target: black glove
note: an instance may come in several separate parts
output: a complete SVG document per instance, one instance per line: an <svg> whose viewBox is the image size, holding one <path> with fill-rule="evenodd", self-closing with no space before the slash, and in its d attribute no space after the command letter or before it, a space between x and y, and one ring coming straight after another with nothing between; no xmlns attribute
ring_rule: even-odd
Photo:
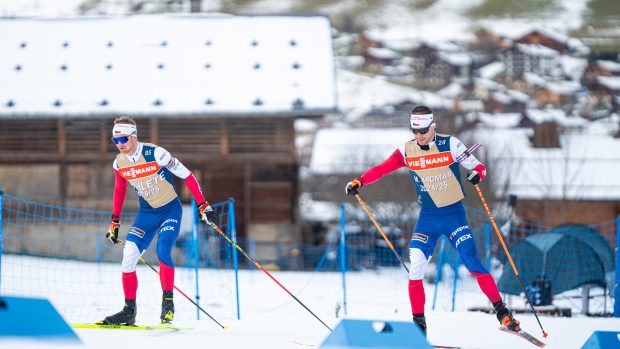
<svg viewBox="0 0 620 349"><path fill-rule="evenodd" d="M358 194L358 193L357 189L361 188L363 184L361 180L359 179L354 179L348 183L347 184L345 188L345 191L347 195L354 196Z"/></svg>
<svg viewBox="0 0 620 349"><path fill-rule="evenodd" d="M468 181L475 185L479 184L481 180L480 177L480 176L477 171L473 171L468 173L468 178L467 176Z"/></svg>
<svg viewBox="0 0 620 349"><path fill-rule="evenodd" d="M209 224L213 225L217 225L218 221L218 217L216 213L209 204L209 203L206 201L199 205L199 210L201 218L202 221Z"/></svg>
<svg viewBox="0 0 620 349"><path fill-rule="evenodd" d="M107 231L106 238L109 240L114 244L115 244L119 243L118 237L120 225L120 221L118 217L113 217L110 223L108 233Z"/></svg>
<svg viewBox="0 0 620 349"><path fill-rule="evenodd" d="M478 164L472 171L467 174L467 178L469 182L470 182L474 185L478 185L486 176L486 168L483 164Z"/></svg>

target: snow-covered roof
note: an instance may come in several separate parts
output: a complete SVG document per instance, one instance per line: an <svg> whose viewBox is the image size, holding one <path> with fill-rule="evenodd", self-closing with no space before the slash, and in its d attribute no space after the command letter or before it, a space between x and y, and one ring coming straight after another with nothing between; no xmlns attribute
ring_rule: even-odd
<svg viewBox="0 0 620 349"><path fill-rule="evenodd" d="M400 57L400 54L392 50L385 48L378 48L370 47L366 50L368 54L379 59L384 59L388 60L397 59Z"/></svg>
<svg viewBox="0 0 620 349"><path fill-rule="evenodd" d="M597 76L597 81L602 85L614 91L620 91L620 77L612 76L613 77L601 76Z"/></svg>
<svg viewBox="0 0 620 349"><path fill-rule="evenodd" d="M480 86L492 91L502 91L506 89L505 85L499 83L490 79L484 78L474 78L475 83Z"/></svg>
<svg viewBox="0 0 620 349"><path fill-rule="evenodd" d="M537 124L545 122L555 122L559 124L563 122L566 118L566 113L561 109L549 108L541 109L529 108L526 110L526 114L530 120Z"/></svg>
<svg viewBox="0 0 620 349"><path fill-rule="evenodd" d="M603 60L597 60L596 63L601 67L604 69L614 72L620 73L620 63L614 62L615 61Z"/></svg>
<svg viewBox="0 0 620 349"><path fill-rule="evenodd" d="M478 113L478 117L479 121L487 127L492 128L509 128L516 127L519 123L523 117L521 113Z"/></svg>
<svg viewBox="0 0 620 349"><path fill-rule="evenodd" d="M380 163L392 154L395 150L414 137L407 127L397 129L385 128L328 128L319 130L315 137L310 164L310 171L316 175L361 173L371 167Z"/></svg>
<svg viewBox="0 0 620 349"><path fill-rule="evenodd" d="M548 83L547 82L544 78L537 74L529 72L525 72L523 75L524 80L529 83L535 86L544 86Z"/></svg>
<svg viewBox="0 0 620 349"><path fill-rule="evenodd" d="M488 171L493 180L498 195L516 194L519 198L530 199L609 200L620 200L620 185L618 185L617 175L620 171L620 139L604 134L572 133L561 135L560 140L561 148L548 149L531 147L529 139L532 129L512 128L502 129L481 127L464 134L461 140L472 139L484 146Z"/></svg>
<svg viewBox="0 0 620 349"><path fill-rule="evenodd" d="M549 58L553 58L559 55L559 52L555 50L539 44L516 44L517 49L526 54L532 56L542 57Z"/></svg>
<svg viewBox="0 0 620 349"><path fill-rule="evenodd" d="M589 122L578 115L572 115L568 116L562 109L551 108L539 109L530 108L526 110L526 114L530 120L537 124L545 122L554 122L561 126L570 127L577 127L584 126Z"/></svg>
<svg viewBox="0 0 620 349"><path fill-rule="evenodd" d="M547 82L545 86L550 90L561 95L572 95L582 88L581 84L576 81L555 81L553 82Z"/></svg>
<svg viewBox="0 0 620 349"><path fill-rule="evenodd" d="M537 27L522 35L522 37L532 34L537 32L541 34L549 37L561 43L567 43L570 38L570 37L565 34L553 29L541 27Z"/></svg>
<svg viewBox="0 0 620 349"><path fill-rule="evenodd" d="M560 63L564 75L569 77L575 81L579 81L583 75L588 63L586 59L574 57L566 55L562 55L560 58Z"/></svg>
<svg viewBox="0 0 620 349"><path fill-rule="evenodd" d="M520 102L525 103L529 102L532 99L528 95L520 91L514 90L507 90L506 93L507 94L514 99Z"/></svg>
<svg viewBox="0 0 620 349"><path fill-rule="evenodd" d="M434 48L439 51L448 53L449 52L451 53L462 52L464 51L463 47L460 46L450 41L442 40L434 41L430 40L426 40L425 43L429 46Z"/></svg>
<svg viewBox="0 0 620 349"><path fill-rule="evenodd" d="M511 103L513 99L508 95L502 92L493 92L492 94L492 98L497 101L506 104Z"/></svg>
<svg viewBox="0 0 620 349"><path fill-rule="evenodd" d="M492 62L478 69L479 74L481 78L488 79L492 79L494 78L505 71L505 64L502 62Z"/></svg>
<svg viewBox="0 0 620 349"><path fill-rule="evenodd" d="M472 64L472 59L467 53L461 52L439 52L439 58L448 63L454 66L468 66Z"/></svg>
<svg viewBox="0 0 620 349"><path fill-rule="evenodd" d="M293 114L322 113L337 110L336 87L330 23L326 16L139 15L140 16L57 19L0 19L0 31L4 34L0 40L0 116L23 115L91 115L117 113L162 115Z"/></svg>
<svg viewBox="0 0 620 349"><path fill-rule="evenodd" d="M462 84L455 82L451 82L450 84L443 88L437 91L437 94L444 97L453 99L458 97L461 93L463 91L463 87Z"/></svg>
<svg viewBox="0 0 620 349"><path fill-rule="evenodd" d="M458 109L461 111L480 111L484 110L484 102L478 99L459 99L458 102Z"/></svg>

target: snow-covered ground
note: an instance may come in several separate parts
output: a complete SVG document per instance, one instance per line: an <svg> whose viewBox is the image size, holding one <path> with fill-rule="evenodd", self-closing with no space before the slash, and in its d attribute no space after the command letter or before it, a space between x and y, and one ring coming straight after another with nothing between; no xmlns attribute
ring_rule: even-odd
<svg viewBox="0 0 620 349"><path fill-rule="evenodd" d="M104 348L132 346L147 348L197 347L220 348L264 348L277 349L319 346L329 334L329 330L260 270L245 271L239 273L241 308L241 320L236 319L233 301L223 310L208 302L202 306L221 323L231 327L225 331L204 315L196 321L196 309L176 292L177 318L176 325L194 329L177 331L133 331L94 329L76 329L77 334L86 348ZM391 269L380 272L367 271L347 273L348 312L344 315L342 300L342 280L339 272L272 272L273 276L330 327L334 328L342 318L410 322L409 304L406 290L407 276L402 269ZM120 308L122 295L117 265L105 265L4 255L2 263L3 274L2 289L4 295L35 295L41 286L32 278L30 282L17 282L19 265L40 266L50 276L56 268L65 269L56 275L65 275L54 283L52 278L47 278L39 296L47 294L69 323L85 322L85 308L93 322ZM427 304L428 339L431 344L483 348L534 348L522 339L497 331L498 322L493 315L465 310L468 306L488 304L483 295L475 289L475 281L463 279L456 297L457 311L451 313L452 281L448 277L438 288L437 310L432 311L433 285L426 284ZM540 316L544 330L548 333L547 348L579 348L595 330L618 331L620 327L620 318L590 318L581 316L575 310L572 318ZM138 272L140 283L138 298L138 324L150 325L158 322L158 304L151 300L160 296L158 280L150 270L142 266ZM0 338L0 348L57 348L72 347L65 343L56 343L34 340L10 340ZM524 329L540 338L542 333L533 315L518 314ZM184 271L179 271L178 285L192 297L192 283L186 281ZM79 283L79 287L66 286L68 280L85 280L86 274L97 277L101 282ZM210 288L201 288L203 300L208 298ZM523 307L522 300L513 301L514 307ZM91 294L91 299L83 299L83 294ZM16 285L23 288L21 293ZM76 292L82 296L75 298Z"/></svg>

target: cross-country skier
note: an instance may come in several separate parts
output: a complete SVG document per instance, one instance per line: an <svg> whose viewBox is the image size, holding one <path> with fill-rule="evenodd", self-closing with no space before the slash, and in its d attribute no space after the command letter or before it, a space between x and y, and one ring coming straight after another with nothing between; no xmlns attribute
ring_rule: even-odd
<svg viewBox="0 0 620 349"><path fill-rule="evenodd" d="M486 295L493 305L500 323L512 330L519 331L519 322L515 319L502 300L495 282L478 258L474 238L467 221L463 204L464 193L460 177L459 166L455 159L466 151L465 145L455 137L436 133L433 111L427 106L416 106L411 111L410 128L415 137L398 148L382 163L366 171L361 177L354 179L346 185L346 193L354 196L361 187L375 182L384 176L406 165L409 170L416 188L417 200L421 207L420 214L410 241L409 255L411 264L409 276L408 288L414 321L425 334L427 326L424 314L425 296L423 281L425 270L440 236L444 235L448 237L452 245L458 252L471 274L476 278L482 292ZM460 163L469 172L467 178L475 186L486 177L486 167L471 154Z"/></svg>
<svg viewBox="0 0 620 349"><path fill-rule="evenodd" d="M114 244L119 243L120 216L126 193L127 181L136 192L139 202L139 210L135 220L127 233L122 260L122 282L125 300L124 308L119 312L104 319L100 324L119 324L134 325L136 317L136 295L138 284L136 266L141 256L156 235L159 234L156 249L160 267L159 273L163 295L162 300L161 323L171 322L174 317L173 291L174 285L174 267L171 255L172 248L179 234L182 215L182 207L173 184L172 174L183 179L199 206L201 219L208 223L217 224L218 218L210 205L204 198L199 185L192 173L178 160L163 148L156 145L138 141L136 123L131 117L123 116L115 119L112 134L112 140L117 146L119 153L113 163L115 178L112 217L106 237Z"/></svg>

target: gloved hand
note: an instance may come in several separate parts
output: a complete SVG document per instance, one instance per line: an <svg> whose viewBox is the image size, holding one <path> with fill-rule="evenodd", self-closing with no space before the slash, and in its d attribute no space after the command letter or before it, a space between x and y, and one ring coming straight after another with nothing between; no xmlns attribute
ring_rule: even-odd
<svg viewBox="0 0 620 349"><path fill-rule="evenodd" d="M113 217L110 223L108 233L107 231L106 238L109 240L114 244L115 244L119 243L118 237L120 225L120 221L118 217Z"/></svg>
<svg viewBox="0 0 620 349"><path fill-rule="evenodd" d="M483 181L486 176L486 167L482 164L478 164L472 171L468 173L467 179L473 184L476 185Z"/></svg>
<svg viewBox="0 0 620 349"><path fill-rule="evenodd" d="M212 208L207 201L206 201L199 205L199 210L201 218L202 221L209 224L213 225L217 225L218 221L218 217L216 213Z"/></svg>
<svg viewBox="0 0 620 349"><path fill-rule="evenodd" d="M363 184L361 180L359 179L354 179L348 183L347 184L345 188L345 192L347 195L354 196L358 193L357 189L361 188Z"/></svg>

